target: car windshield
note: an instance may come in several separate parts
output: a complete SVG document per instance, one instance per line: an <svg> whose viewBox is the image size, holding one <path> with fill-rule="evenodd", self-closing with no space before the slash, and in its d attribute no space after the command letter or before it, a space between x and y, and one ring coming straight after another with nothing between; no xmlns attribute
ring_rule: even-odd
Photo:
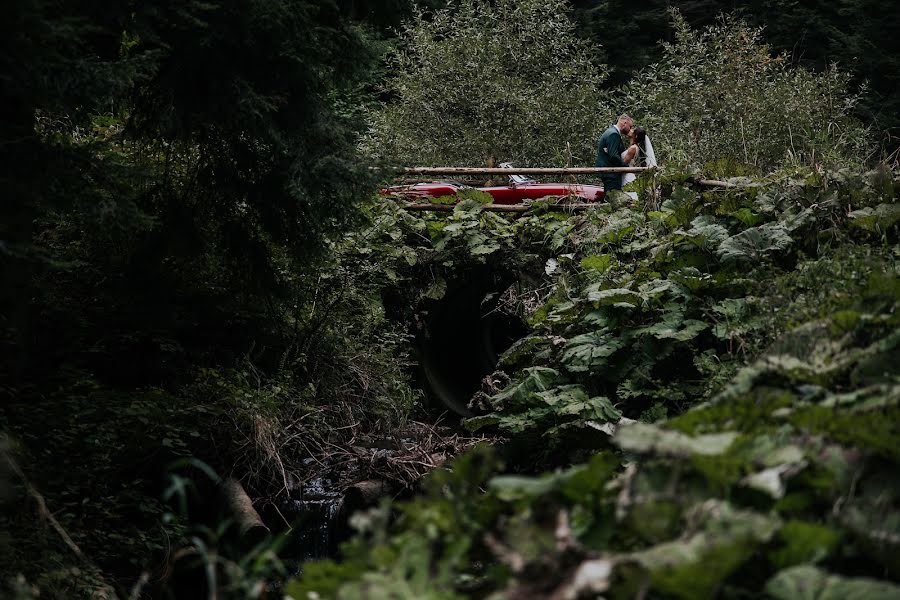
<svg viewBox="0 0 900 600"><path fill-rule="evenodd" d="M526 176L517 174L512 174L508 176L511 184L520 184L535 183L535 180ZM500 164L500 167L510 169L514 168L512 164L513 163L505 162Z"/></svg>

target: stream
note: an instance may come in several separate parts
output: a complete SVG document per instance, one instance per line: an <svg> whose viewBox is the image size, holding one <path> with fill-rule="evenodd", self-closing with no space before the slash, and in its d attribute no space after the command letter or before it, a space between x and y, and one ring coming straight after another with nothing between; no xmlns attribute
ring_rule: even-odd
<svg viewBox="0 0 900 600"><path fill-rule="evenodd" d="M332 487L334 483L324 478L316 478L302 485L299 498L288 500L281 509L286 519L293 524L288 544L288 554L302 562L336 557L339 543L346 534L346 518L342 511L343 494Z"/></svg>

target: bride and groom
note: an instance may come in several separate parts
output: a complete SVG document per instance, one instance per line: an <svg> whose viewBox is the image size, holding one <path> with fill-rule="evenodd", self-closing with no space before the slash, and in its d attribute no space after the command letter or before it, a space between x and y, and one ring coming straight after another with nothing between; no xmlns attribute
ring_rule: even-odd
<svg viewBox="0 0 900 600"><path fill-rule="evenodd" d="M658 166L651 141L645 130L639 127L635 128L632 118L626 114L619 116L615 124L606 129L599 140L597 157L595 167ZM605 173L601 176L606 191L621 190L623 186L635 180L637 176L633 173ZM622 136L628 136L630 143L626 149ZM637 194L633 192L628 192L631 197L636 198Z"/></svg>

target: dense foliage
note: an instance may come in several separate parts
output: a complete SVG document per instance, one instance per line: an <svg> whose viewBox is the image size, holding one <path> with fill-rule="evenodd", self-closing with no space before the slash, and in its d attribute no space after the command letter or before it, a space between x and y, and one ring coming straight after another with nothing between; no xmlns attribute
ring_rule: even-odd
<svg viewBox="0 0 900 600"><path fill-rule="evenodd" d="M595 152L595 133L604 120L601 90L606 68L595 62L589 42L577 36L574 23L566 16L566 1L504 0L495 3L481 0L463 0L458 4L429 14L420 13L400 31L399 47L390 60L390 72L385 82L386 102L371 115L371 130L365 144L375 155L404 164L464 165L513 160L520 166L578 164L591 160Z"/></svg>
<svg viewBox="0 0 900 600"><path fill-rule="evenodd" d="M702 29L692 28L678 10L669 14L674 40L664 44L661 59L637 73L622 90L604 80L605 69L595 66L592 49L576 35L575 27L565 16L565 4L506 2L495 6L466 1L460 6L418 15L402 32L400 49L394 54L386 89L389 98L372 114L372 128L364 143L373 153L401 164L468 164L511 160L518 164L594 164L596 138L618 112L630 112L671 162L699 167L716 176L745 172L768 173L786 160L796 163L839 162L876 154L880 149L854 114L860 97L850 91L850 75L834 66L817 73L793 64L787 54L775 55L763 39L761 30L730 16ZM549 38L553 44L534 43Z"/></svg>
<svg viewBox="0 0 900 600"><path fill-rule="evenodd" d="M845 1L838 3L821 0L798 2L773 2L769 0L692 0L685 2L650 0L636 4L625 0L574 0L574 15L585 35L599 45L614 84L621 85L634 78L637 72L661 59L665 50L659 41L674 42L675 34L667 11L676 7L693 28L713 25L722 13L735 14L753 27L762 27L764 39L776 53L787 52L791 63L819 72L826 72L835 64L842 70L852 74L852 85L868 84L867 93L859 99L854 114L875 128L866 144L877 148L886 147L895 151L900 143L900 80L900 70L893 37L900 24L900 5L868 0Z"/></svg>
<svg viewBox="0 0 900 600"><path fill-rule="evenodd" d="M651 183L663 191L661 210L645 212L642 204L603 205L583 216L564 219L538 214L477 231L462 223L479 223L479 205L461 204L440 229L481 236L469 253L511 253L543 248L552 285L543 304L529 311L533 333L511 348L500 364L512 381L486 400L488 414L467 420L469 428L495 427L509 440L503 461L487 450L461 459L450 472L434 474L425 497L401 508L398 522L389 526L387 507L358 521L365 535L354 542L343 565L309 565L303 579L287 589L296 599L313 590L325 597L351 598L387 595L441 598L501 594L505 597L631 597L641 591L681 598L764 594L790 599L798 588L867 597L896 597L900 587L877 579L897 580L897 452L893 441L898 433L897 307L898 178L887 169L867 173L791 170L760 180L734 180L736 188L709 192L694 190L679 173L663 174ZM535 479L507 473L534 469L535 463L568 468Z"/></svg>
<svg viewBox="0 0 900 600"><path fill-rule="evenodd" d="M232 472L263 494L287 480L282 455L298 463L321 447L352 432L350 428L398 430L418 396L404 371L405 331L387 319L368 278L378 263L344 263L326 239L363 220L353 205L373 189L365 163L356 153L352 101L372 72L373 48L360 27L340 5L294 0L279 2L101 4L23 0L4 8L0 82L5 110L0 132L0 166L5 193L0 212L0 427L8 436L0 462L13 492L4 496L2 559L1 596L12 583L26 598L35 584L43 597L74 598L102 590L128 598L118 581L132 585L146 569L146 588L162 595L173 550L188 542L186 526L214 516L208 507L184 516L175 503L162 503L170 464L200 459L224 477ZM198 534L209 545L218 537L214 528ZM49 525L53 515L73 544Z"/></svg>
<svg viewBox="0 0 900 600"><path fill-rule="evenodd" d="M713 23L719 4L691 1L673 21L664 2L646 2L622 19L620 2L579 3L571 22L567 3L520 0L443 2L262 0L121 3L13 0L0 23L0 182L0 516L0 596L16 598L256 598L287 593L295 597L399 597L639 595L670 597L824 595L897 595L897 316L898 178L889 165L866 173L867 129L889 121L871 113L897 75L895 59L876 48L885 34L860 21L838 31L841 10L819 4L807 30L828 33L808 43L815 72L776 55L807 8L777 3L728 3L761 10ZM452 211L417 214L375 198L374 160L432 163L592 164L596 134L621 110L633 110L650 130L664 167L638 180L639 203L621 195L582 214L559 212L543 199L515 219L485 210L486 195L466 192ZM481 279L492 283L491 309L526 321L530 333L512 347L469 404L476 415L451 432L424 412L416 362L440 303ZM272 527L296 525L277 507L327 474L338 495L351 483L376 478L417 499L356 515L358 533L337 560L296 566L298 529L250 548L218 507L223 477L240 479ZM822 46L851 48L855 80L823 63ZM694 186L697 176L749 175L715 191ZM876 97L848 92L877 64ZM495 444L437 468L482 436ZM761 33L749 24L774 11L786 18Z"/></svg>
<svg viewBox="0 0 900 600"><path fill-rule="evenodd" d="M665 149L668 160L686 164L700 165L717 161L721 164L738 164L755 172L768 173L786 161L843 163L879 150L862 124L852 115L860 96L849 92L849 75L833 66L819 74L792 65L787 54L774 56L762 39L762 31L732 18L724 18L716 24L698 31L691 28L680 13L673 12L674 42L665 44L661 60L640 71L624 89L620 104L628 107L638 122L650 132L655 145ZM715 175L716 165L707 165L706 171Z"/></svg>

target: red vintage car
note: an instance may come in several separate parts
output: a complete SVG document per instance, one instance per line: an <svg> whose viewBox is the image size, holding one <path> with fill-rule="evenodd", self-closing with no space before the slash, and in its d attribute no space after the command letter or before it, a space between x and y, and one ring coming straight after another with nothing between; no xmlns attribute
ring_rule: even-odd
<svg viewBox="0 0 900 600"><path fill-rule="evenodd" d="M604 200L604 190L602 186L565 183L540 183L528 177L520 175L509 175L507 185L474 188L457 182L441 181L388 187L381 190L382 195L413 199L433 198L456 195L466 189L475 189L492 195L494 204L519 204L526 200L533 200L550 196L573 198L577 201L588 202L596 202ZM507 167L508 163L501 165Z"/></svg>

